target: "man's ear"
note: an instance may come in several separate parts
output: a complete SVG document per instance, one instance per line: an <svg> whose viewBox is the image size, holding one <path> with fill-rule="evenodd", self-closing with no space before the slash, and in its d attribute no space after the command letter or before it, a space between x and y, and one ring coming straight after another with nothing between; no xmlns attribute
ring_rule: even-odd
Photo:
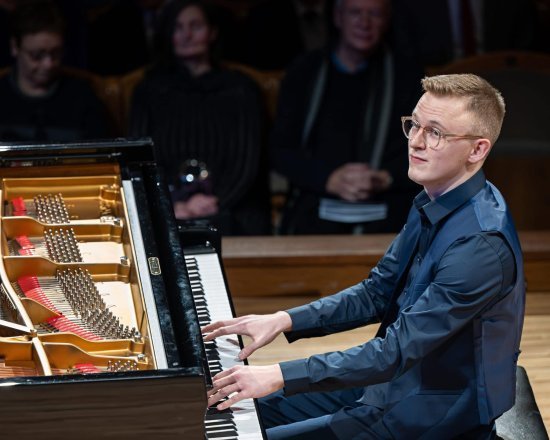
<svg viewBox="0 0 550 440"><path fill-rule="evenodd" d="M481 161L482 163L486 159L492 147L492 144L490 140L485 138L476 139L468 157L469 162L473 164Z"/></svg>

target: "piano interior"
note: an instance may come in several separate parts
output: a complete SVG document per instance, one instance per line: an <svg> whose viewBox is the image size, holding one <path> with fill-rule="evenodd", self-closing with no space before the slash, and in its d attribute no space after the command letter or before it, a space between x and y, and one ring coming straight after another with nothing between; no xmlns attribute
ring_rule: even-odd
<svg viewBox="0 0 550 440"><path fill-rule="evenodd" d="M1 178L2 214L0 226L2 243L0 333L1 377L20 375L65 375L156 369L158 365L145 304L143 287L140 283L132 234L129 228L128 208L121 188L120 175L114 174L79 177L33 177Z"/></svg>
<svg viewBox="0 0 550 440"><path fill-rule="evenodd" d="M155 438L204 438L204 418L206 410L206 382L201 337L175 221L169 213L170 201L162 175L154 163L150 138L131 141L121 139L87 144L56 144L0 147L0 253L0 423L3 435L27 439L79 436L83 438L133 438L146 434Z"/></svg>

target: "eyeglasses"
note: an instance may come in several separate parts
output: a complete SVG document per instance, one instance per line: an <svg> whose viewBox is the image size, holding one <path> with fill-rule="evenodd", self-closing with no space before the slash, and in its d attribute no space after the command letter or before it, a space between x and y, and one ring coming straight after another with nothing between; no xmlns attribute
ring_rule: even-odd
<svg viewBox="0 0 550 440"><path fill-rule="evenodd" d="M416 136L419 130L422 129L423 139L426 146L434 150L441 149L440 142L442 138L446 139L450 137L464 139L480 139L484 136L476 135L460 135L448 133L443 133L437 128L429 126L421 126L412 116L403 116L401 118L403 131L407 139L411 139L412 137Z"/></svg>
<svg viewBox="0 0 550 440"><path fill-rule="evenodd" d="M29 49L23 49L22 47L21 52L25 53L33 62L40 62L49 57L52 61L59 61L63 56L63 49L59 48L48 50L39 49L35 50Z"/></svg>

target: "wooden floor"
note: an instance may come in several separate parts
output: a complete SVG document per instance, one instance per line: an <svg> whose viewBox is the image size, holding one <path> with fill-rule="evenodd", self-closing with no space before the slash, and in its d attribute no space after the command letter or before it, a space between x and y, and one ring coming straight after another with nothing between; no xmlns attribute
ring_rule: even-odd
<svg viewBox="0 0 550 440"><path fill-rule="evenodd" d="M550 292L546 293L530 293L527 297L527 310L521 347L522 351L519 362L526 370L535 394L547 431L550 432ZM292 344L288 344L282 335L271 344L255 353L250 359L251 364L260 365L274 363L281 361L305 357L317 353L344 349L372 338L376 330L375 325L365 328L359 329L322 338L298 341ZM298 297L294 296L280 297L263 297L233 297L237 314L242 315L252 313L268 313L274 311L281 310L310 301L312 297Z"/></svg>

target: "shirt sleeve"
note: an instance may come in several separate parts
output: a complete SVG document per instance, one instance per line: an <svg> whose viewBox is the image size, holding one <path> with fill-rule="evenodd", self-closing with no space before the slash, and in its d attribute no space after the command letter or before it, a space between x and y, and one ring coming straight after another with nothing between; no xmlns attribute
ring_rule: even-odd
<svg viewBox="0 0 550 440"><path fill-rule="evenodd" d="M415 303L403 309L394 323L388 327L385 338L375 338L364 344L342 351L316 355L306 359L280 363L285 383L285 394L293 394L301 392L326 391L350 387L363 386L384 382L402 374L418 361L449 339L470 322L496 297L511 290L515 280L515 262L512 251L504 239L498 234L481 233L474 236L459 240L448 249L442 258L431 284L426 286Z"/></svg>
<svg viewBox="0 0 550 440"><path fill-rule="evenodd" d="M326 297L303 306L287 310L292 320L292 331L285 333L287 339L290 343L300 338L320 336L350 329L380 321L383 317L397 281L399 264L398 256L401 249L404 235L402 231L394 240L380 261L372 271L367 279L334 295Z"/></svg>

